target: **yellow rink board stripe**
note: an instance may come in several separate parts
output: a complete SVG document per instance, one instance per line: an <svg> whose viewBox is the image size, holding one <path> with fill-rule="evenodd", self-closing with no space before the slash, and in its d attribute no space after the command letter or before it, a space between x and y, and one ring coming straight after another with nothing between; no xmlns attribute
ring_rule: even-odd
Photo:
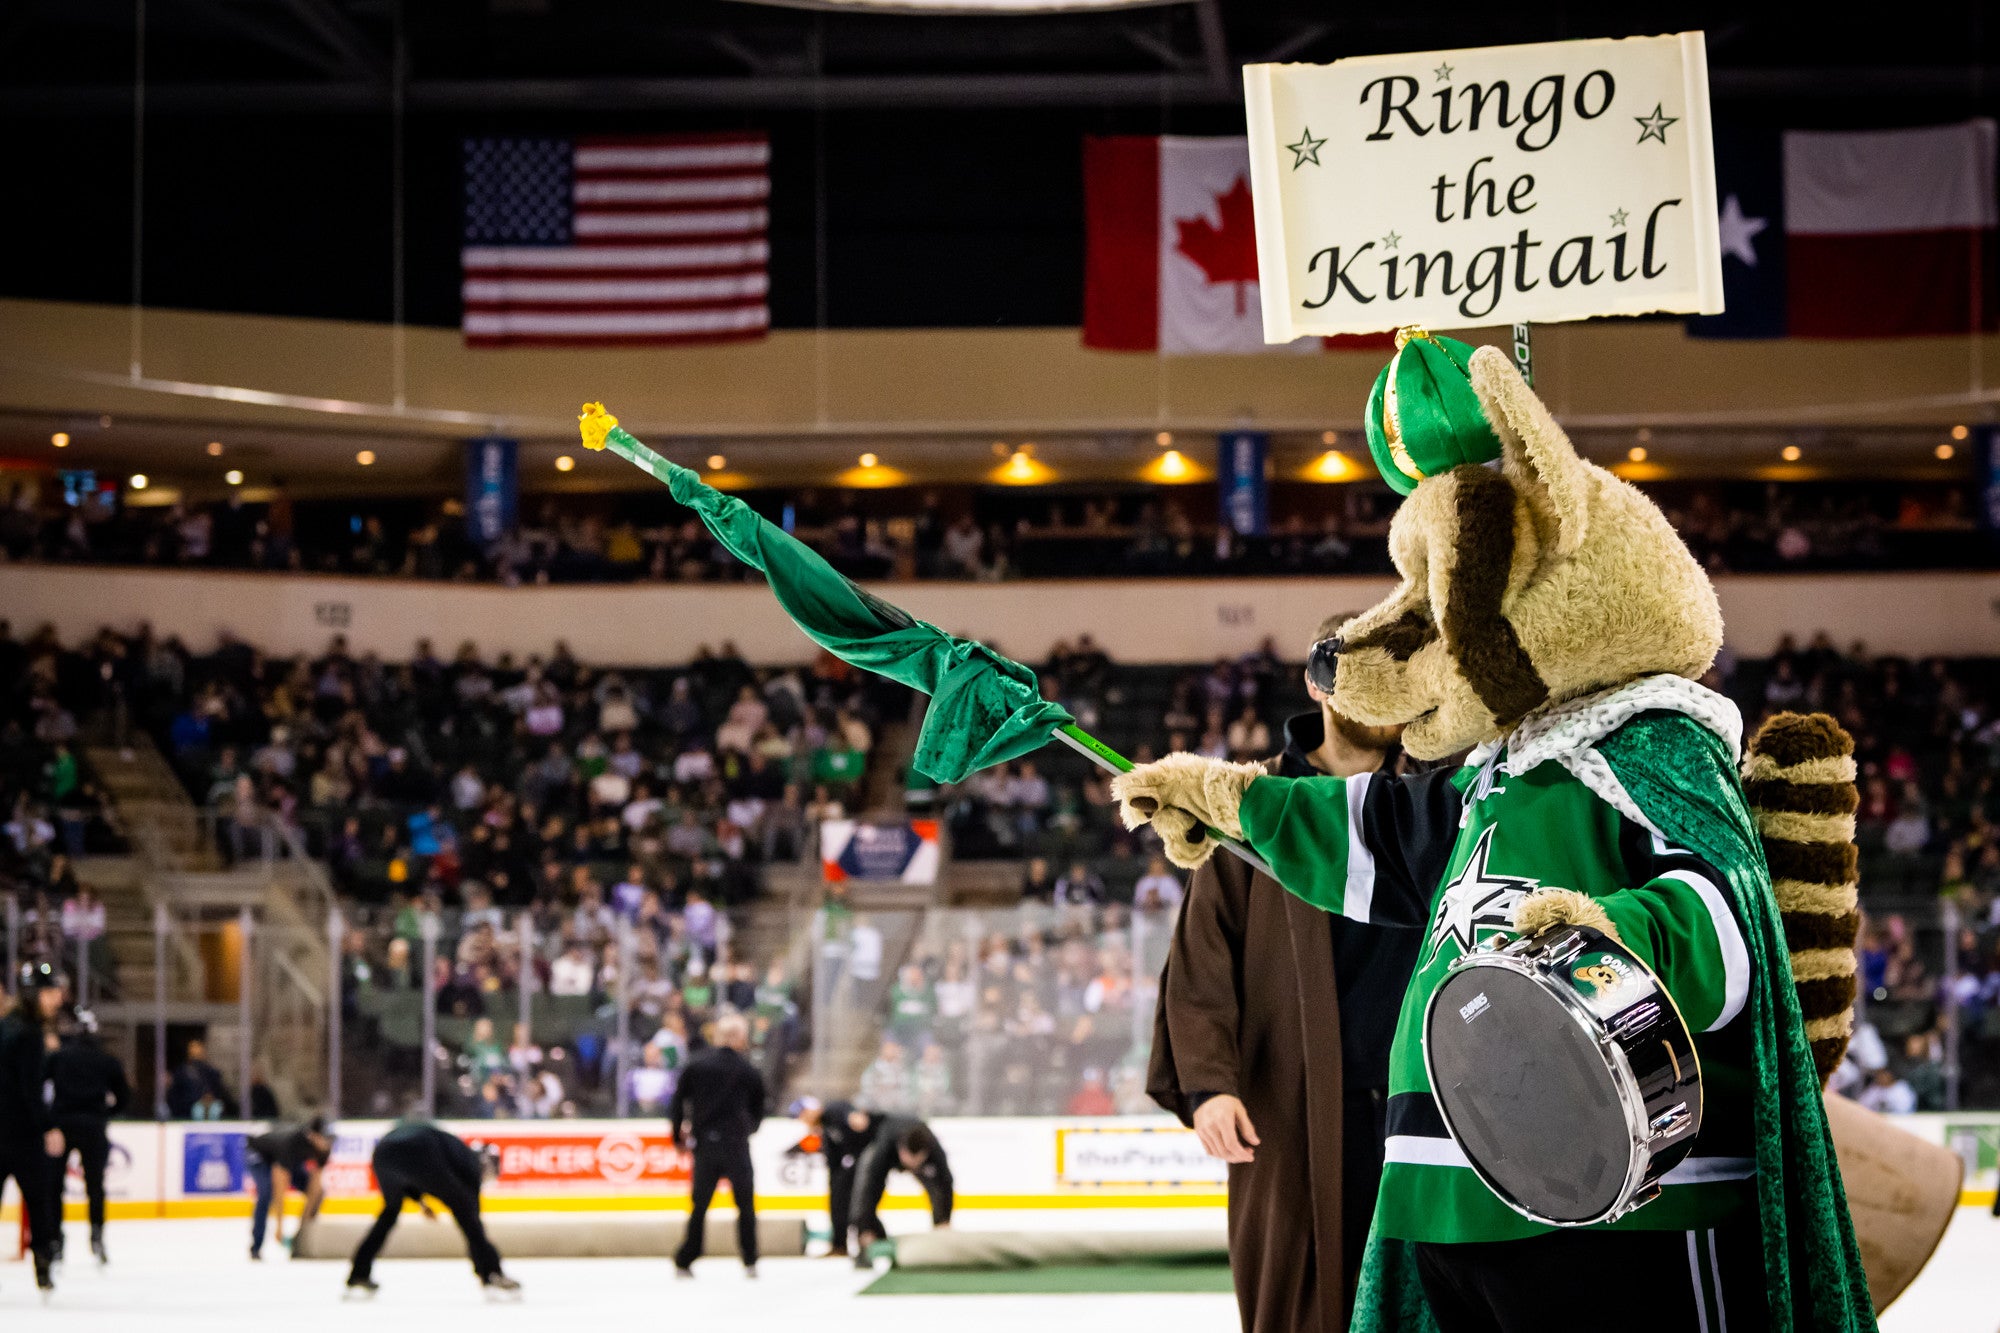
<svg viewBox="0 0 2000 1333"><path fill-rule="evenodd" d="M1228 1201L1225 1193L1107 1193L973 1194L957 1196L956 1207L961 1210L1018 1211L1224 1207ZM680 1215L690 1209L685 1196L630 1195L488 1196L481 1203L487 1213L526 1212L615 1212L650 1211ZM107 1214L110 1219L181 1219L250 1217L253 1201L245 1196L158 1201L107 1201ZM809 1213L825 1211L824 1195L759 1195L758 1208L771 1213ZM379 1205L370 1198L327 1199L323 1210L329 1214L372 1214ZM888 1197L880 1205L884 1211L928 1211L928 1201L920 1197ZM1991 1207L1997 1198L1995 1189L1971 1189L1961 1192L1960 1206ZM68 1200L65 1215L70 1222L86 1220L86 1204ZM0 1220L18 1224L18 1203L10 1202L0 1209ZM295 1196L288 1203L287 1214L297 1217L303 1202ZM728 1191L718 1193L718 1205L727 1205Z"/></svg>

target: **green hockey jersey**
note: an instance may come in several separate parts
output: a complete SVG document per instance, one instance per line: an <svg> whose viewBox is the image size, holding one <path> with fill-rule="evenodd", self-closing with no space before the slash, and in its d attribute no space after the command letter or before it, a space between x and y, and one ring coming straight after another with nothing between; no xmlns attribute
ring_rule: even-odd
<svg viewBox="0 0 2000 1333"><path fill-rule="evenodd" d="M1403 1002L1391 1058L1385 1165L1375 1223L1383 1237L1438 1243L1522 1238L1548 1229L1511 1211L1480 1181L1447 1131L1426 1079L1421 1022L1428 999L1454 959L1483 942L1510 937L1515 905L1541 888L1563 888L1588 894L1604 909L1627 946L1658 973L1694 1035L1704 1082L1704 1124L1692 1155L1664 1177L1662 1196L1612 1225L1619 1229L1703 1230L1757 1206L1748 953L1722 874L1648 825L1592 770L1588 740L1516 733L1509 744L1456 770L1410 777L1258 778L1248 788L1238 812L1246 839L1271 865L1287 890L1321 908L1363 921L1421 929L1425 937Z"/></svg>

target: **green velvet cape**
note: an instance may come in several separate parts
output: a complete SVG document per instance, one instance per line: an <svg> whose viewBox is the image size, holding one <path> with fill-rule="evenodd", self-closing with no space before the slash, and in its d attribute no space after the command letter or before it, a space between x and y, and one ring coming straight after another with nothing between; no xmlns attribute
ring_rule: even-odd
<svg viewBox="0 0 2000 1333"><path fill-rule="evenodd" d="M1697 853L1726 878L1751 959L1748 1004L1753 1019L1756 1086L1753 1097L1759 1208L1772 1333L1872 1333L1876 1324L1793 981L1790 958L1756 829L1728 747L1722 739L1685 715L1659 712L1639 715L1595 746L1633 801L1666 838ZM1360 1281L1353 1327L1356 1333L1434 1333L1408 1244L1371 1235Z"/></svg>

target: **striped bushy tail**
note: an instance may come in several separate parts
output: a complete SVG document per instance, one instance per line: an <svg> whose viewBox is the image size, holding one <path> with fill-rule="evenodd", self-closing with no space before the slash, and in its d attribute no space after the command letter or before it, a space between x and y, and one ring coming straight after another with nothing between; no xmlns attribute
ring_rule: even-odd
<svg viewBox="0 0 2000 1333"><path fill-rule="evenodd" d="M1769 717L1749 743L1742 774L1748 800L1758 826L1784 928L1805 1027L1822 1086L1840 1062L1851 1036L1857 972L1856 941L1859 927L1857 853L1853 842L1858 796L1852 738L1828 715L1785 712Z"/></svg>

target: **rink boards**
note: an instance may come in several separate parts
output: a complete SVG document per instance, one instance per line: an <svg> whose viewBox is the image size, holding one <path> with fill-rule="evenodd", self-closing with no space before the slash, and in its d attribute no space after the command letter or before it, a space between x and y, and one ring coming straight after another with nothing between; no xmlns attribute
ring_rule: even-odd
<svg viewBox="0 0 2000 1333"><path fill-rule="evenodd" d="M1225 1203L1226 1171L1202 1152L1192 1133L1165 1116L1104 1118L946 1118L932 1122L951 1159L961 1210L1211 1208ZM685 1210L688 1190L687 1162L656 1121L444 1121L453 1131L499 1148L502 1174L484 1192L489 1211L558 1211ZM252 1188L246 1171L245 1140L263 1126L249 1123L130 1123L114 1123L107 1186L112 1217L222 1217L248 1214ZM813 1212L824 1208L827 1179L821 1157L795 1152L802 1130L795 1121L773 1118L752 1139L760 1208L776 1212ZM2000 1113L1922 1114L1895 1118L1904 1128L1955 1150L1966 1163L1965 1204L1991 1204L2000 1175ZM328 1212L370 1212L374 1186L366 1163L387 1121L342 1121L328 1175ZM885 1208L926 1208L922 1191L900 1173L892 1178ZM66 1192L73 1212L82 1208L82 1179L73 1166Z"/></svg>

